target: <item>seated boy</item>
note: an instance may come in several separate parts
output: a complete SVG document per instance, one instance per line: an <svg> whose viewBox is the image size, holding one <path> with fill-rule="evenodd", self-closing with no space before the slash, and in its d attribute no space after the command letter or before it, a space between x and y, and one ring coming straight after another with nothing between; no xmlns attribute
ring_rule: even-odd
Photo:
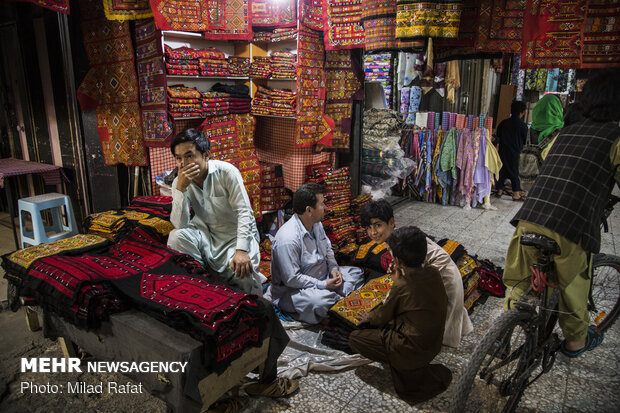
<svg viewBox="0 0 620 413"><path fill-rule="evenodd" d="M370 359L389 364L396 392L404 400L412 404L426 400L444 391L451 381L452 373L445 367L431 362L441 349L448 299L438 269L423 266L426 255L426 235L416 227L403 227L394 231L387 241L394 261L393 275L394 283L383 304L376 307L368 313L361 315L361 321L377 327L373 329L354 330L349 337L349 344L352 350Z"/></svg>

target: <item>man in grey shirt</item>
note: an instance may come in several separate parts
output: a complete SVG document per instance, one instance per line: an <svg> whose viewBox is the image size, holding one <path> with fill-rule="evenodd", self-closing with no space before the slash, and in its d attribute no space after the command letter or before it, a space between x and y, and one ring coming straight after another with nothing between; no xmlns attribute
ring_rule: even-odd
<svg viewBox="0 0 620 413"><path fill-rule="evenodd" d="M325 318L330 307L340 299L363 285L363 271L356 267L339 267L335 259L334 254L321 222L325 214L324 191L323 186L313 183L300 186L293 198L293 207L295 214L277 232L272 248L271 272L272 276L272 288L271 293L275 303L283 310L299 321L316 324Z"/></svg>
<svg viewBox="0 0 620 413"><path fill-rule="evenodd" d="M210 143L203 133L194 129L187 129L176 136L170 146L178 167L178 175L172 184L172 193L173 201L170 219L175 228L169 235L168 247L191 256L216 271L233 286L237 286L245 292L262 295L262 283L267 279L258 272L260 257L258 232L251 205L239 170L230 163L209 159ZM190 220L190 205L195 216Z"/></svg>

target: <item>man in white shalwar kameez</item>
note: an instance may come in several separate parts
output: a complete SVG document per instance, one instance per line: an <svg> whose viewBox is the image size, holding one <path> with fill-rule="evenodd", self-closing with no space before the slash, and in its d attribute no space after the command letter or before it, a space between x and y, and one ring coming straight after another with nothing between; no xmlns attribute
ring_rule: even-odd
<svg viewBox="0 0 620 413"><path fill-rule="evenodd" d="M216 271L233 286L237 287L245 292L262 295L262 282L266 279L258 272L260 257L258 232L251 205L239 170L229 163L209 159L210 144L204 134L194 129L188 129L177 135L171 144L171 150L176 160L179 174L172 184L172 202L171 222L175 228L169 235L168 247L191 256L198 261ZM190 205L195 216L190 220Z"/></svg>
<svg viewBox="0 0 620 413"><path fill-rule="evenodd" d="M294 195L293 200L294 215L278 230L272 248L271 270L272 280L271 294L275 304L297 320L316 325L325 318L330 307L342 298L363 285L363 271L356 267L339 267L335 259L330 240L327 237L321 222L325 214L324 191L323 186L313 183L309 183L301 186Z"/></svg>

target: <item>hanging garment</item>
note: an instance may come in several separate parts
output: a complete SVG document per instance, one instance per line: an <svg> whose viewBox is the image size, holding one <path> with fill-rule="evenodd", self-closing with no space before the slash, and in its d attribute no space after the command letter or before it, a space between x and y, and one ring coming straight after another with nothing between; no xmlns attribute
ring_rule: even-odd
<svg viewBox="0 0 620 413"><path fill-rule="evenodd" d="M469 129L464 129L460 137L456 161L456 167L460 169L459 186L458 191L467 204L469 204L473 187L474 163L474 151L471 133Z"/></svg>
<svg viewBox="0 0 620 413"><path fill-rule="evenodd" d="M487 142L485 129L478 129L476 132L479 137L479 154L478 152L476 167L474 173L474 183L475 187L474 191L473 204L474 208L479 203L483 203L486 195L490 194L490 176L489 171L485 164L486 156L486 150Z"/></svg>

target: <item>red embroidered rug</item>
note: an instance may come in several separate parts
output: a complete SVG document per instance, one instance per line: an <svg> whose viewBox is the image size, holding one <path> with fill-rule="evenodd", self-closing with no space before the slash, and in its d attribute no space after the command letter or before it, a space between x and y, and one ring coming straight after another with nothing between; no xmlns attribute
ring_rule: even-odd
<svg viewBox="0 0 620 413"><path fill-rule="evenodd" d="M323 4L325 37L324 38L326 50L346 49L355 48L363 48L365 40L364 33L364 29L361 22L362 10L362 0L324 0Z"/></svg>
<svg viewBox="0 0 620 413"><path fill-rule="evenodd" d="M480 0L480 11L476 41L476 50L488 52L521 53L523 30L523 21L526 10L527 0Z"/></svg>
<svg viewBox="0 0 620 413"><path fill-rule="evenodd" d="M34 4L38 6L44 7L53 11L62 13L66 14L70 14L69 0L15 0L13 1L29 2Z"/></svg>
<svg viewBox="0 0 620 413"><path fill-rule="evenodd" d="M168 147L173 137L174 125L168 118L167 109L166 78L163 56L163 52L161 48L161 34L157 29L153 19L146 19L136 23L135 28L136 49L135 53L139 84L140 104L142 111L142 125L144 133L144 142L147 147Z"/></svg>
<svg viewBox="0 0 620 413"><path fill-rule="evenodd" d="M323 0L299 0L300 14L300 21L307 27L311 29L316 30L323 31L324 27L322 6Z"/></svg>
<svg viewBox="0 0 620 413"><path fill-rule="evenodd" d="M138 85L134 62L134 54L128 22L121 22L106 20L102 3L94 0L82 0L80 4L83 41L91 68L78 89L78 99L83 110L96 106L98 129L106 165L124 164L128 166L139 166L146 165L146 155L142 133L141 116L138 100Z"/></svg>
<svg viewBox="0 0 620 413"><path fill-rule="evenodd" d="M149 0L103 0L103 2L106 18L109 20L118 20L120 21L133 20L154 17L149 4Z"/></svg>
<svg viewBox="0 0 620 413"><path fill-rule="evenodd" d="M581 46L581 36L586 10L586 0L561 1L555 0L527 0L527 12L524 17L523 42L523 48L521 52L521 68L525 69L542 68L578 68L580 64Z"/></svg>
<svg viewBox="0 0 620 413"><path fill-rule="evenodd" d="M252 14L252 26L263 27L291 27L296 26L297 22L296 4L296 0L280 0L276 1L270 0L252 0L251 4Z"/></svg>
<svg viewBox="0 0 620 413"><path fill-rule="evenodd" d="M249 4L248 0L149 0L157 28L161 30L173 30L199 32L203 32L206 39L225 39L248 40L252 39Z"/></svg>
<svg viewBox="0 0 620 413"><path fill-rule="evenodd" d="M586 15L583 31L582 43L581 68L593 68L620 67L620 3L616 0L588 0Z"/></svg>

